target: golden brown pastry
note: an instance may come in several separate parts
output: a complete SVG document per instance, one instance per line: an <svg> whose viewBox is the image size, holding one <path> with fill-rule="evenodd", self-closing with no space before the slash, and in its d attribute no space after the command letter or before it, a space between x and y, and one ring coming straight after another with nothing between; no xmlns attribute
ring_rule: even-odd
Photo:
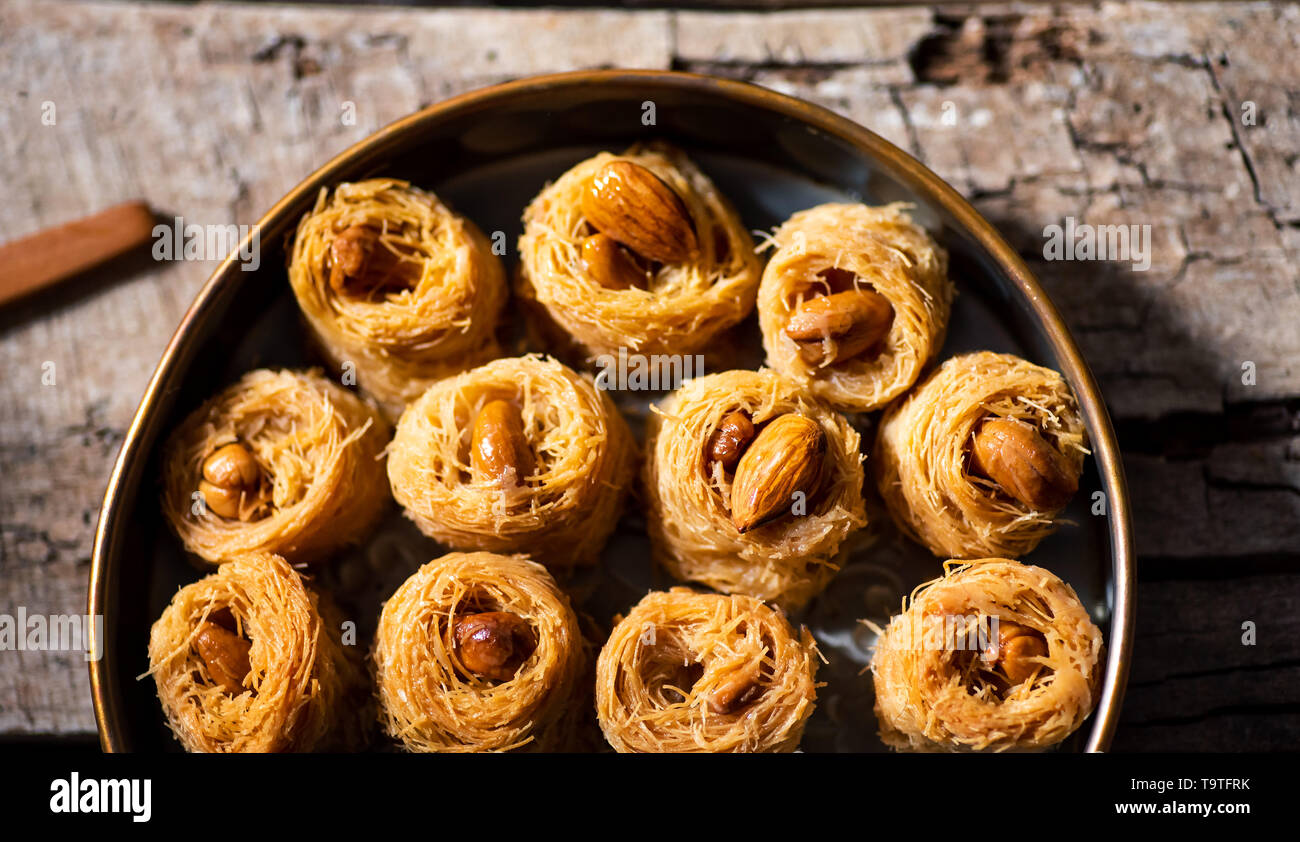
<svg viewBox="0 0 1300 842"><path fill-rule="evenodd" d="M882 419L873 456L879 490L899 528L938 556L955 558L1018 557L1027 553L1056 528L1054 519L1076 491L1087 449L1085 426L1068 383L1056 372L1011 355L979 351L949 359L905 397L890 407Z"/></svg>
<svg viewBox="0 0 1300 842"><path fill-rule="evenodd" d="M390 419L437 380L500 356L495 333L507 290L503 268L490 243L472 222L454 213L432 194L395 179L378 178L337 185L332 192L322 189L315 207L299 223L289 270L290 285L314 335L333 365L381 403Z"/></svg>
<svg viewBox="0 0 1300 842"><path fill-rule="evenodd" d="M587 659L577 620L567 600L545 568L523 557L480 553L450 553L419 568L385 604L377 632L373 658L383 726L389 735L413 752L457 752L527 750L563 750L570 747L576 720L589 701L577 696Z"/></svg>
<svg viewBox="0 0 1300 842"><path fill-rule="evenodd" d="M593 563L617 521L635 465L635 443L628 428L606 394L596 389L591 382L553 359L533 356L504 358L434 385L404 412L389 450L388 471L393 495L422 532L454 549L502 552L525 551L539 561L557 567Z"/></svg>
<svg viewBox="0 0 1300 842"><path fill-rule="evenodd" d="M751 597L696 593L683 587L648 594L618 623L598 658L596 691L598 720L608 743L620 752L792 752L797 748L807 720L815 707L817 655L814 640L805 628L797 635L781 613Z"/></svg>
<svg viewBox="0 0 1300 842"><path fill-rule="evenodd" d="M796 213L774 233L775 249L763 273L757 301L768 365L795 380L837 409L854 413L879 409L911 387L944 342L954 288L948 277L948 253L909 217L901 203L872 208L864 204L830 203Z"/></svg>
<svg viewBox="0 0 1300 842"><path fill-rule="evenodd" d="M236 556L207 577L180 589L152 628L149 643L150 670L171 730L188 752L294 752L359 750L365 746L373 716L359 653L340 643L340 625L319 601L282 557L264 552Z"/></svg>
<svg viewBox="0 0 1300 842"><path fill-rule="evenodd" d="M967 563L947 562L944 576L916 590L904 612L894 617L879 640L872 664L881 739L896 749L914 751L995 751L1044 749L1071 735L1093 711L1099 686L1102 637L1072 589L1048 570L1005 559L982 559Z"/></svg>
<svg viewBox="0 0 1300 842"><path fill-rule="evenodd" d="M706 346L720 331L740 321L753 308L760 270L752 239L735 212L709 179L680 151L660 144L634 147L620 155L603 152L574 166L535 198L523 215L525 230L519 241L521 264L519 287L521 298L541 308L554 326L565 332L592 357L617 353L620 347L645 354L689 354Z"/></svg>
<svg viewBox="0 0 1300 842"><path fill-rule="evenodd" d="M776 372L735 370L694 379L665 399L649 417L644 478L648 528L656 560L675 578L702 583L723 592L747 594L788 607L798 607L824 588L839 567L841 545L850 534L866 524L858 434L846 419Z"/></svg>
<svg viewBox="0 0 1300 842"><path fill-rule="evenodd" d="M391 430L372 406L318 372L259 369L250 372L192 412L171 435L164 455L162 508L165 516L188 550L212 565L244 553L265 551L281 554L295 563L314 562L341 546L362 541L389 504L382 457Z"/></svg>

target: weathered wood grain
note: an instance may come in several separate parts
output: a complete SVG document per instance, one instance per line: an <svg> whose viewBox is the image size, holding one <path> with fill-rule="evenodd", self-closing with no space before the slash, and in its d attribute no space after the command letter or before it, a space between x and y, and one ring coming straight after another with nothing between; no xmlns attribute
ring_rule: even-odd
<svg viewBox="0 0 1300 842"><path fill-rule="evenodd" d="M470 88L533 73L601 66L675 67L735 76L820 102L868 126L916 155L971 199L1030 261L1060 307L1101 382L1125 445L1143 563L1140 640L1120 748L1177 747L1205 731L1261 742L1296 733L1300 683L1285 626L1299 582L1285 571L1300 555L1300 120L1300 7L1284 4L1130 4L807 10L780 12L352 9L0 1L0 53L6 58L0 110L0 239L9 239L140 195L163 214L202 223L248 223L327 157L419 106ZM146 256L124 259L69 287L0 312L0 611L82 611L92 529L112 458L158 355L213 262L154 263ZM83 733L93 728L81 657L0 652L0 733ZM1152 265L1144 272L1126 263L1044 260L1044 227L1071 216L1084 223L1150 225ZM1228 640L1248 609L1259 616L1260 643L1248 649ZM1201 631L1183 640L1180 605L1202 613ZM355 125L340 119L346 102L355 104Z"/></svg>
<svg viewBox="0 0 1300 842"><path fill-rule="evenodd" d="M1253 576L1230 580L1208 579L1144 583L1138 592L1141 615L1123 720L1114 745L1115 750L1212 751L1295 750L1300 728L1300 640L1300 576L1293 574ZM1222 571L1232 570L1233 558L1219 559Z"/></svg>
<svg viewBox="0 0 1300 842"><path fill-rule="evenodd" d="M670 28L667 13L323 10L248 7L9 2L0 5L0 51L5 57L4 107L0 111L0 178L8 189L0 213L0 235L6 239L89 213L128 197L146 197L164 218L179 214L198 224L252 224L275 200L328 158L402 115L463 90L535 73L621 64L660 67L670 64ZM0 613L24 605L30 613L84 612L88 560L96 514L117 447L160 352L215 261L154 264L147 256L99 271L81 283L0 312L0 463L7 479L0 493ZM93 729L85 667L79 656L0 652L0 732L86 732ZM344 104L355 103L355 126L341 120ZM54 104L54 125L41 122L46 102ZM54 383L41 385L50 363Z"/></svg>

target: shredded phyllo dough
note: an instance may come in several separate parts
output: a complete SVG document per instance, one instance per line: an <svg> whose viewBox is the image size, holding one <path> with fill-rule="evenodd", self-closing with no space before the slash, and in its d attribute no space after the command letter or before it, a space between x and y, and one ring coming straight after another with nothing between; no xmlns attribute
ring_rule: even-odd
<svg viewBox="0 0 1300 842"><path fill-rule="evenodd" d="M354 366L359 387L376 398L391 418L435 381L500 355L494 332L507 293L504 271L489 242L472 222L452 212L434 195L394 179L375 179L338 185L331 195L323 188L314 209L300 221L288 274L296 299L323 350L337 367ZM335 240L359 226L377 237L370 254L380 251L387 276L339 286Z"/></svg>
<svg viewBox="0 0 1300 842"><path fill-rule="evenodd" d="M758 308L768 365L813 390L815 394L843 411L868 411L880 408L909 388L943 344L954 290L948 275L948 254L897 203L881 207L832 203L796 213L776 231L773 241L777 247L764 271L758 297ZM853 274L853 288L871 290L889 300L894 317L879 352L827 364L825 358L808 361L799 345L783 332L794 310L804 300L845 290L832 287L824 274L828 269Z"/></svg>
<svg viewBox="0 0 1300 842"><path fill-rule="evenodd" d="M859 434L843 417L809 395L794 382L774 372L736 370L693 379L663 401L649 417L644 474L648 528L656 560L676 579L699 582L724 592L748 594L789 608L799 607L824 588L838 569L840 546L849 535L867 523L862 495L863 470L859 450ZM826 463L819 490L807 500L807 512L787 515L742 535L730 519L732 478L706 456L706 445L724 417L738 410L746 411L756 426L785 413L803 414L820 425L827 441Z"/></svg>
<svg viewBox="0 0 1300 842"><path fill-rule="evenodd" d="M573 610L546 569L521 555L507 556L483 553L449 553L421 567L385 603L376 636L373 661L383 728L412 752L551 751L569 749L584 705L580 692L588 658ZM457 622L465 617L486 612L508 612L525 621L534 647L508 681L478 676L465 666L456 636Z"/></svg>
<svg viewBox="0 0 1300 842"><path fill-rule="evenodd" d="M525 551L544 564L560 567L593 563L621 514L626 489L635 470L636 446L628 427L605 393L597 390L589 377L581 376L553 359L531 356L504 358L434 385L404 412L389 450L388 473L393 495L422 532L450 547L504 552ZM474 421L486 403L503 399L519 407L526 442L536 461L532 472L507 487L473 478L470 454Z"/></svg>
<svg viewBox="0 0 1300 842"><path fill-rule="evenodd" d="M912 751L995 751L1043 749L1061 742L1077 729L1094 709L1099 686L1102 637L1071 587L1046 570L1003 558L945 563L945 576L918 588L905 611L894 617L878 642L872 665L876 699L875 710L882 740L896 749ZM963 637L934 632L940 628L974 631L995 619L1001 624L1019 624L1043 639L1047 654L1034 657L1032 677L1011 685L979 652L954 643Z"/></svg>
<svg viewBox="0 0 1300 842"><path fill-rule="evenodd" d="M278 553L297 563L312 562L343 545L361 541L383 512L388 500L382 456L391 430L373 407L314 370L305 372L259 369L248 373L188 416L171 436L164 458L162 511L189 551L214 564L244 553L262 551ZM198 490L205 460L219 448L234 443L250 451L260 470L262 503L250 518L222 517L212 510Z"/></svg>
<svg viewBox="0 0 1300 842"><path fill-rule="evenodd" d="M732 207L711 182L681 151L660 144L634 147L621 155L601 153L573 167L539 194L524 212L524 233L520 238L520 295L526 301L539 303L551 320L593 356L616 353L621 347L648 354L691 353L706 346L717 333L741 320L754 305L760 271L751 236ZM595 282L581 260L582 241L593 232L581 210L581 197L593 176L608 163L622 159L651 170L676 193L688 209L699 245L699 257L689 262L655 265L647 288L609 289Z"/></svg>
<svg viewBox="0 0 1300 842"><path fill-rule="evenodd" d="M1017 419L1033 424L1062 455L1077 476L1087 453L1086 429L1070 388L1058 373L1012 355L978 352L951 358L884 414L872 458L881 495L898 527L938 556L958 558L1019 557L1027 553L1055 529L1054 512L1036 511L998 491L994 484L969 472L969 448L977 424L987 416Z"/></svg>
<svg viewBox="0 0 1300 842"><path fill-rule="evenodd" d="M608 743L620 752L711 752L715 753L792 752L798 747L806 722L815 707L817 648L807 628L797 637L782 613L751 597L696 593L684 587L646 595L616 626L600 654L597 667L596 694L598 721Z"/></svg>
<svg viewBox="0 0 1300 842"><path fill-rule="evenodd" d="M373 715L359 654L339 642L339 623L282 557L269 553L253 553L232 559L206 578L180 589L152 628L149 644L150 670L172 732L189 752L275 752L354 751L365 747ZM250 668L240 692L232 694L218 686L194 644L201 628L219 615L227 616L238 634L252 643L247 655Z"/></svg>

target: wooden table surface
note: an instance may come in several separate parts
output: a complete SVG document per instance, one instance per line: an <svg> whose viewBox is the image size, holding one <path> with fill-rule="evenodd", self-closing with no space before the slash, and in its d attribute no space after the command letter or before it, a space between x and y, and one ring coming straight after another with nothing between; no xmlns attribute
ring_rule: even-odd
<svg viewBox="0 0 1300 842"><path fill-rule="evenodd" d="M741 78L826 105L869 127L918 157L969 198L1029 260L1061 310L1102 385L1125 452L1139 554L1138 636L1117 750L1266 749L1300 746L1300 95L1300 7L1281 4L1141 4L813 10L784 12L317 8L0 1L2 241L136 197L189 222L251 224L282 194L330 156L404 114L458 92L533 73L612 66L685 69ZM154 262L146 253L0 313L0 613L82 613L95 518L113 458L160 351L215 262ZM85 663L79 653L0 652L0 736L85 736L94 730ZM1068 217L1091 224L1150 224L1153 247L1149 271L1118 262L1046 262L1043 227ZM1255 645L1243 644L1243 623L1254 623ZM347 102L355 104L355 125L340 119Z"/></svg>

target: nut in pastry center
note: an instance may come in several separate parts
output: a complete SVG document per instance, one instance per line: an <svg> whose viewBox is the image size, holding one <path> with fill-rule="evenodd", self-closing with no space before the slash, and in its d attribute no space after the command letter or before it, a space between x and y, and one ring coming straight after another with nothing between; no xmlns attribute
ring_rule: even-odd
<svg viewBox="0 0 1300 842"><path fill-rule="evenodd" d="M521 666L536 649L537 640L528 622L517 614L501 611L492 611L463 616L455 625L454 636L458 655L464 668L477 675L500 681L511 680Z"/></svg>
<svg viewBox="0 0 1300 842"><path fill-rule="evenodd" d="M860 287L815 297L801 302L795 309L784 329L787 336L799 345L801 355L810 363L832 364L866 355L878 356L893 322L894 310L888 299L871 289ZM827 341L834 343L828 351L825 346ZM844 270L825 270L840 272Z"/></svg>
<svg viewBox="0 0 1300 842"><path fill-rule="evenodd" d="M997 640L990 642L984 653L985 663L1001 672L1013 686L1028 680L1041 670L1048 669L1036 660L1048 656L1048 648L1045 637L1040 633L1026 626L1009 621L999 620Z"/></svg>
<svg viewBox="0 0 1300 842"><path fill-rule="evenodd" d="M246 521L256 519L266 514L263 497L260 493L261 479L261 470L251 452L242 444L236 442L219 447L205 459L198 488L208 508L222 518Z"/></svg>
<svg viewBox="0 0 1300 842"><path fill-rule="evenodd" d="M614 160L598 171L581 197L581 210L590 225L644 258L665 263L681 263L692 259L698 252L698 242L689 210L679 195L650 169L627 160Z"/></svg>
<svg viewBox="0 0 1300 842"><path fill-rule="evenodd" d="M331 241L329 251L330 265L329 284L337 292L366 297L376 293L381 295L413 288L420 278L420 265L382 242L379 228L369 224L350 225Z"/></svg>
<svg viewBox="0 0 1300 842"><path fill-rule="evenodd" d="M1078 489L1078 473L1072 470L1063 455L1043 437L1036 427L1018 419L1008 418L988 418L979 425L972 440L970 466L975 472L993 480L1008 494L1035 511L1055 511L1063 508Z"/></svg>
<svg viewBox="0 0 1300 842"><path fill-rule="evenodd" d="M805 502L811 502L821 484L828 441L820 425L806 416L791 412L768 422L740 458L736 468L732 491L731 515L733 523L741 534L790 513L796 494L803 494Z"/></svg>
<svg viewBox="0 0 1300 842"><path fill-rule="evenodd" d="M732 472L757 433L749 414L744 410L736 410L725 415L719 425L710 436L706 452L706 464L720 463L725 471Z"/></svg>
<svg viewBox="0 0 1300 842"><path fill-rule="evenodd" d="M522 416L519 409L509 401L497 399L488 402L480 411L473 426L471 450L471 471L476 481L496 484L507 490L523 486L534 471L535 457L525 434Z"/></svg>
<svg viewBox="0 0 1300 842"><path fill-rule="evenodd" d="M209 612L208 618L202 625L194 639L194 649L204 664L212 681L226 693L233 696L243 692L245 678L251 670L249 656L252 642L237 633L235 621L228 608Z"/></svg>

